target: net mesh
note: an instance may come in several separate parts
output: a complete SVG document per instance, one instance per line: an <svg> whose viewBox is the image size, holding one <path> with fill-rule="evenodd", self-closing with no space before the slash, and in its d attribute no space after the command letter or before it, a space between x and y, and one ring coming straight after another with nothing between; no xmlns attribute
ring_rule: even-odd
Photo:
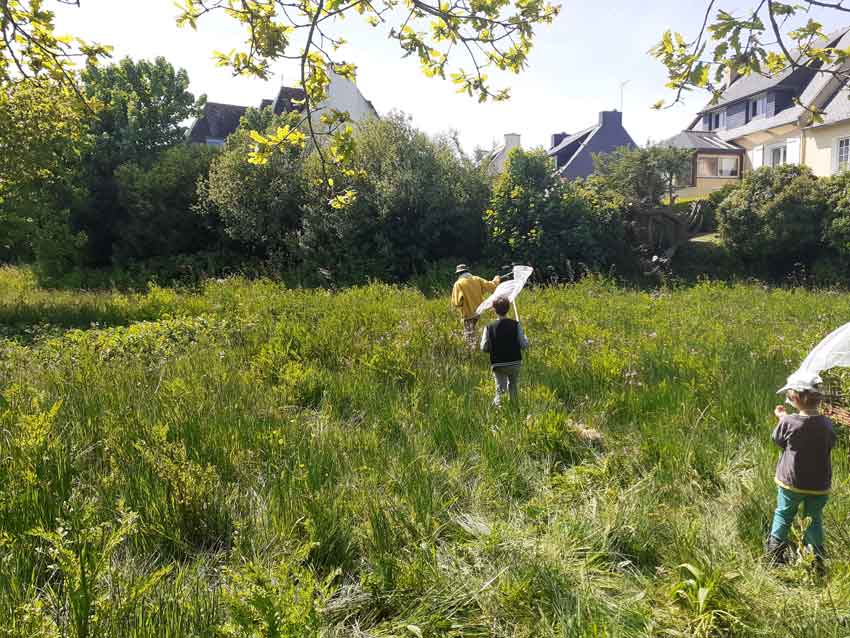
<svg viewBox="0 0 850 638"><path fill-rule="evenodd" d="M533 268L528 266L514 266L512 272L513 276L511 280L505 281L499 284L494 292L478 306L476 313L480 315L492 308L494 301L501 297L505 297L513 304L529 278L533 272Z"/></svg>

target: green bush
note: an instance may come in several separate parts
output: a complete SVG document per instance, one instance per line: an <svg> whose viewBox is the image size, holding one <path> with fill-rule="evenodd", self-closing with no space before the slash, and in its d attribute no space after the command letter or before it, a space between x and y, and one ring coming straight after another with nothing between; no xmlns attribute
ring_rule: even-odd
<svg viewBox="0 0 850 638"><path fill-rule="evenodd" d="M180 145L162 152L149 168L135 161L116 168L115 180L118 191L118 201L125 214L116 226L116 237L113 247L113 261L119 264L178 254L190 254L210 248L218 239L216 229L195 213L198 180L206 176L210 165L217 153L216 149L201 145Z"/></svg>
<svg viewBox="0 0 850 638"><path fill-rule="evenodd" d="M823 227L823 243L836 251L839 255L845 258L850 258L850 171L846 171L822 181L827 207Z"/></svg>
<svg viewBox="0 0 850 638"><path fill-rule="evenodd" d="M721 203L738 188L739 183L727 183L721 188L710 193L705 197L703 207L703 220L700 229L701 232L715 232L718 227L718 209Z"/></svg>
<svg viewBox="0 0 850 638"><path fill-rule="evenodd" d="M313 272L320 269L336 281L363 281L370 277L386 280L403 280L428 270L432 262L451 257L470 261L481 255L485 230L480 216L489 195L487 177L459 151L456 141L448 137L430 138L413 127L408 117L397 113L383 119L361 123L354 132L355 147L351 176L334 169L332 176L334 183L356 191L356 201L342 209L329 205L322 188L314 188L304 210L303 232L300 243L304 265ZM307 164L307 178L318 184L324 175L314 155Z"/></svg>
<svg viewBox="0 0 850 638"><path fill-rule="evenodd" d="M762 263L775 273L786 272L797 263L811 263L820 247L825 207L824 193L817 179L807 167L795 165L785 165L778 167L763 167L747 175L738 187L727 196L718 207L720 235L732 254L749 261Z"/></svg>
<svg viewBox="0 0 850 638"><path fill-rule="evenodd" d="M247 254L274 258L280 266L292 266L296 259L297 237L301 226L302 210L307 187L303 174L303 157L300 151L290 149L274 153L267 163L260 165L250 163L246 160L256 144L250 138L250 131L270 132L290 122L289 116L275 116L271 109L249 110L243 118L240 128L229 137L222 152L211 163L208 178L200 181L197 213L219 220L227 236L240 243Z"/></svg>
<svg viewBox="0 0 850 638"><path fill-rule="evenodd" d="M622 204L624 200L608 189L603 181L596 179L566 184L553 174L551 161L544 151L518 151L511 152L506 169L496 180L489 209L485 215L493 250L501 260L529 263L537 267L540 274L550 280L573 278L579 265L597 268L610 264L625 251L625 229Z"/></svg>

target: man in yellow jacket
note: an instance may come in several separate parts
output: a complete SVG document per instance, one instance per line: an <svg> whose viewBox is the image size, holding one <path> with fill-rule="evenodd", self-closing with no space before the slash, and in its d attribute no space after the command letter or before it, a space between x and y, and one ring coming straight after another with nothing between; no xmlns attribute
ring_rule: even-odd
<svg viewBox="0 0 850 638"><path fill-rule="evenodd" d="M479 317L476 313L477 308L484 300L486 296L493 293L501 280L497 275L491 282L471 274L467 265L461 264L456 267L456 272L459 276L453 287L452 296L452 304L461 314L463 321L463 331L464 339L470 348L477 349L476 325Z"/></svg>

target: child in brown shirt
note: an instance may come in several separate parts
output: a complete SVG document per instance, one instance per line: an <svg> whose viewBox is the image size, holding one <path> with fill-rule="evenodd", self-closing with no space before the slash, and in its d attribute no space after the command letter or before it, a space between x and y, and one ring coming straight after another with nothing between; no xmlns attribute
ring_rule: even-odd
<svg viewBox="0 0 850 638"><path fill-rule="evenodd" d="M822 511L828 501L832 478L831 451L835 443L835 436L831 420L819 413L821 397L815 378L810 380L802 379L790 380L779 392L786 392L789 402L799 410L799 414L788 414L782 405L776 406L774 413L779 421L772 434L772 439L782 452L776 468L775 479L778 488L777 505L767 545L768 553L773 562L779 564L785 562L788 532L799 507L802 502L804 516L811 518L811 523L805 533L805 543L811 547L820 564L824 555L823 544Z"/></svg>

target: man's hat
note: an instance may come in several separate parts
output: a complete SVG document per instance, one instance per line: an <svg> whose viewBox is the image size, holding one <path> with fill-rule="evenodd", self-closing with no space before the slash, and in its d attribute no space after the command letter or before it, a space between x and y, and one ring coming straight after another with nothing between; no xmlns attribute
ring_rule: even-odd
<svg viewBox="0 0 850 638"><path fill-rule="evenodd" d="M455 269L456 274L461 274L469 271L468 265L464 264L460 264L456 266L456 271Z"/></svg>

